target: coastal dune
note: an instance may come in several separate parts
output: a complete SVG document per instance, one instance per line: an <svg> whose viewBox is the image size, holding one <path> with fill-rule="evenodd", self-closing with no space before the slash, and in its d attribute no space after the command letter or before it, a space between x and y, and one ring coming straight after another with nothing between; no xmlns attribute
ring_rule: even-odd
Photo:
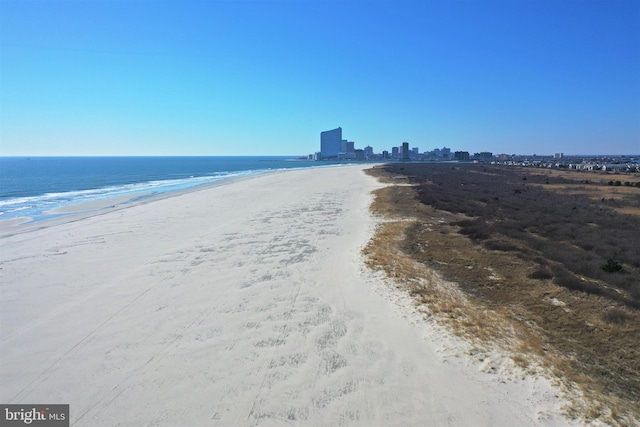
<svg viewBox="0 0 640 427"><path fill-rule="evenodd" d="M461 426L568 425L560 413L561 401L546 380L484 372L461 352L456 355L457 342L411 314L411 309L391 282L365 267L360 252L374 232L376 221L370 214L371 191L382 186L359 165L274 172L93 215L66 221L12 227L0 240L1 307L0 402L7 403L70 403L71 426L149 425L200 426L310 425L315 426Z"/></svg>

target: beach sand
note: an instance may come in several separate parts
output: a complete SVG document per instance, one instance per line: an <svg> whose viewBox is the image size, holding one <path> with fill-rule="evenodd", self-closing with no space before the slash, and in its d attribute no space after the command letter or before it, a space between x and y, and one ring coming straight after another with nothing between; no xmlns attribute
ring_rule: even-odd
<svg viewBox="0 0 640 427"><path fill-rule="evenodd" d="M0 403L69 403L72 426L267 426L290 425L319 426L507 426L568 425L559 412L563 402L545 379L488 373L460 351L457 342L426 321L415 318L401 294L385 278L365 268L360 251L372 235L377 220L369 214L370 192L382 185L362 171L366 166L346 166L270 173L83 218L11 228L0 241L1 306Z"/></svg>

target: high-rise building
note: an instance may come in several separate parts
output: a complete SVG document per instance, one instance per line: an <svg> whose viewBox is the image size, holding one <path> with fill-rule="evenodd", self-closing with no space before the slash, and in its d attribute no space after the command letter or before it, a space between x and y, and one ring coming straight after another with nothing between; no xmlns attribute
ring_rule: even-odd
<svg viewBox="0 0 640 427"><path fill-rule="evenodd" d="M346 146L346 151L347 153L351 153L354 152L355 146L354 148L355 143L352 141L347 141Z"/></svg>
<svg viewBox="0 0 640 427"><path fill-rule="evenodd" d="M455 151L454 154L454 158L459 161L468 161L470 160L470 156L469 152L465 151Z"/></svg>
<svg viewBox="0 0 640 427"><path fill-rule="evenodd" d="M479 153L474 153L474 156L472 156L476 159L489 160L493 158L493 153L491 152L481 152Z"/></svg>
<svg viewBox="0 0 640 427"><path fill-rule="evenodd" d="M373 156L373 148L370 146L368 146L364 148L364 155L365 159L371 159Z"/></svg>
<svg viewBox="0 0 640 427"><path fill-rule="evenodd" d="M337 128L332 130L321 132L321 158L330 158L337 157L338 153L342 152L342 141L343 143L342 134L342 127Z"/></svg>
<svg viewBox="0 0 640 427"><path fill-rule="evenodd" d="M408 161L410 156L409 149L409 143L407 142L403 142L402 145L402 159L406 161L407 159Z"/></svg>

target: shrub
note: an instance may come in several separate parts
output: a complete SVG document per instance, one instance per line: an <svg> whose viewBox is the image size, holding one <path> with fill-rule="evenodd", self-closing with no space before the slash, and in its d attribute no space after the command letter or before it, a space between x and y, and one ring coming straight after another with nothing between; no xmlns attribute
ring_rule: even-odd
<svg viewBox="0 0 640 427"><path fill-rule="evenodd" d="M515 245L511 243L499 240L488 240L483 244L487 249L500 251L509 252L517 251L520 249Z"/></svg>
<svg viewBox="0 0 640 427"><path fill-rule="evenodd" d="M609 323L618 324L623 324L627 319L627 314L622 310L618 308L613 309L609 310L602 314L602 318L605 322Z"/></svg>
<svg viewBox="0 0 640 427"><path fill-rule="evenodd" d="M547 259L543 257L537 256L533 258L533 261L541 265L542 266L546 266L548 263Z"/></svg>
<svg viewBox="0 0 640 427"><path fill-rule="evenodd" d="M486 223L475 220L463 220L459 221L451 222L451 225L460 226L461 228L460 233L466 235L474 240L484 240L489 238L491 234Z"/></svg>
<svg viewBox="0 0 640 427"><path fill-rule="evenodd" d="M558 285L567 288L571 290L582 290L582 282L579 278L572 274L566 271L561 272L556 272L555 278L554 282Z"/></svg>
<svg viewBox="0 0 640 427"><path fill-rule="evenodd" d="M557 285L571 290L585 292L591 294L598 294L602 296L603 292L596 283L581 279L565 269L558 269L554 271L555 275L554 281Z"/></svg>
<svg viewBox="0 0 640 427"><path fill-rule="evenodd" d="M622 271L623 268L621 264L617 261L613 259L609 259L606 263L601 266L602 269L607 272L618 272Z"/></svg>
<svg viewBox="0 0 640 427"><path fill-rule="evenodd" d="M594 249L596 245L592 242L586 241L581 241L577 243L577 245L586 251L590 251Z"/></svg>
<svg viewBox="0 0 640 427"><path fill-rule="evenodd" d="M553 274L550 270L545 267L540 267L528 274L528 278L539 280L544 280L553 278Z"/></svg>

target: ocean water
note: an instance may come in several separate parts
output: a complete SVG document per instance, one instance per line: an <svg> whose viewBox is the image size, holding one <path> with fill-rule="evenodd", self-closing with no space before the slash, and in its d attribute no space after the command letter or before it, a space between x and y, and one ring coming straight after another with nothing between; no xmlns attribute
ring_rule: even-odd
<svg viewBox="0 0 640 427"><path fill-rule="evenodd" d="M132 200L219 181L226 179L263 173L271 170L327 166L325 162L321 163L294 159L290 157L29 157L0 157L0 220L29 217L34 221L60 216L46 213L52 209L119 196L131 196Z"/></svg>

